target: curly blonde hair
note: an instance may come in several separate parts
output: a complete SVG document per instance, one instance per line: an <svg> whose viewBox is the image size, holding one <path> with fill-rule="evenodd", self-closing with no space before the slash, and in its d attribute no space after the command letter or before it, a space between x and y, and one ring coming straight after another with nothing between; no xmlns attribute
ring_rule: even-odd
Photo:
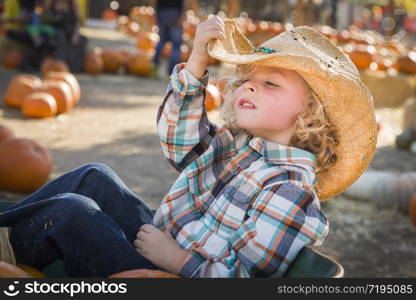
<svg viewBox="0 0 416 300"><path fill-rule="evenodd" d="M317 173L328 169L335 164L337 157L334 149L339 144L336 127L331 123L323 105L312 89L306 82L308 88L306 106L304 110L296 116L295 132L291 138L289 145L301 149L311 152L316 156L316 166L315 170ZM222 78L228 81L223 93L224 97L224 102L220 110L220 115L224 125L232 130L234 134L244 133L251 135L248 131L237 126L232 104L232 97L236 89L240 86L242 77L254 70L255 66L251 65L241 65L236 68L236 76L225 76Z"/></svg>

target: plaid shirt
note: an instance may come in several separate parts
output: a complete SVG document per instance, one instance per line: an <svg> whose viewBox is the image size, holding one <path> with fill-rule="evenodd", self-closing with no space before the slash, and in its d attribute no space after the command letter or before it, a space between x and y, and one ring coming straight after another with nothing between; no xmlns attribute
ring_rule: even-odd
<svg viewBox="0 0 416 300"><path fill-rule="evenodd" d="M179 272L183 277L249 277L282 276L299 251L307 244L320 245L328 233L328 221L320 210L320 203L313 188L316 178L314 171L315 156L311 153L297 148L279 144L247 134L235 134L229 129L224 127L220 128L209 122L204 105L205 90L208 80L208 71L200 81L184 68L184 64L178 64L173 71L165 99L159 108L157 120L159 137L164 155L176 170L180 171L180 175L163 200L154 217L154 223L159 229L170 232L183 249L190 251Z"/></svg>

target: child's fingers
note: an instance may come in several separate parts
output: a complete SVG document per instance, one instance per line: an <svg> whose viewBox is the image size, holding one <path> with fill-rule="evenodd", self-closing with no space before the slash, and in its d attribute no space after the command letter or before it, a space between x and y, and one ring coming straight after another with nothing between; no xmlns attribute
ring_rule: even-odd
<svg viewBox="0 0 416 300"><path fill-rule="evenodd" d="M219 26L213 26L215 25L204 28L204 30L202 31L215 30L222 32L225 32L224 28L222 28Z"/></svg>
<svg viewBox="0 0 416 300"><path fill-rule="evenodd" d="M137 239L142 240L140 241L144 241L145 237L147 233L142 231L139 231L137 235L136 234Z"/></svg>
<svg viewBox="0 0 416 300"><path fill-rule="evenodd" d="M217 30L223 33L225 33L225 31L224 27L221 27L221 25L215 24L214 25L206 26L208 27L204 28L204 31L213 30Z"/></svg>
<svg viewBox="0 0 416 300"><path fill-rule="evenodd" d="M206 29L214 27L220 28L224 28L224 21L222 19L218 18L213 18L197 26L200 26L202 28L206 28Z"/></svg>
<svg viewBox="0 0 416 300"><path fill-rule="evenodd" d="M140 240L136 239L133 241L134 248L135 247L137 249L142 250L142 242Z"/></svg>
<svg viewBox="0 0 416 300"><path fill-rule="evenodd" d="M225 34L217 30L210 30L206 31L206 39L208 40L215 39L225 40Z"/></svg>
<svg viewBox="0 0 416 300"><path fill-rule="evenodd" d="M205 24L201 24L201 27L207 27L205 28L212 27L224 28L224 26L225 26L223 22L219 21L213 21Z"/></svg>
<svg viewBox="0 0 416 300"><path fill-rule="evenodd" d="M224 23L224 19L223 19L217 15L214 15L208 19L208 22L217 22Z"/></svg>
<svg viewBox="0 0 416 300"><path fill-rule="evenodd" d="M216 22L215 25L220 29L224 31L224 30L225 27L223 23Z"/></svg>
<svg viewBox="0 0 416 300"><path fill-rule="evenodd" d="M148 233L152 232L152 231L154 228L154 226L150 224L145 224L141 226L139 230L139 231L143 231Z"/></svg>
<svg viewBox="0 0 416 300"><path fill-rule="evenodd" d="M220 34L225 36L225 33L223 31L216 29L209 29L205 31L206 36L207 35L214 34Z"/></svg>

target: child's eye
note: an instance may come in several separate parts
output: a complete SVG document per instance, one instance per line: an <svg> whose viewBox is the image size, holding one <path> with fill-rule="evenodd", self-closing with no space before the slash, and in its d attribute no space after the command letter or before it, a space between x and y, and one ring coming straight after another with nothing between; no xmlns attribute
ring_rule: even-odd
<svg viewBox="0 0 416 300"><path fill-rule="evenodd" d="M240 79L242 80L238 80L237 83L239 86L243 85L244 83L248 81L248 79Z"/></svg>
<svg viewBox="0 0 416 300"><path fill-rule="evenodd" d="M273 83L269 81L267 81L264 83L268 86L274 87L278 87L278 85Z"/></svg>

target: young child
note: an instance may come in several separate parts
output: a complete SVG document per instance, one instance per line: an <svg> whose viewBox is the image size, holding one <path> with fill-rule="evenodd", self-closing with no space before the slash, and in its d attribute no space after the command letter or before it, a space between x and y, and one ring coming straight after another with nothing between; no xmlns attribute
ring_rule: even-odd
<svg viewBox="0 0 416 300"><path fill-rule="evenodd" d="M160 269L186 277L249 277L282 276L304 245L320 245L328 232L328 221L320 210L320 202L341 192L359 177L371 160L375 150L376 128L371 95L360 81L358 72L349 59L324 37L310 27L299 27L277 36L256 49L239 33L234 22L214 16L198 26L192 53L188 62L175 67L167 93L158 113L158 130L164 155L180 174L154 216L138 197L131 192L111 170L101 164L90 164L63 175L0 215L0 226L11 226L10 240L18 261L41 269L58 258L64 258L67 273L72 276L107 276L117 272L139 268ZM218 127L208 121L204 103L208 74L206 70L208 55L229 63L238 64L237 76L228 82L223 110L224 127Z"/></svg>
<svg viewBox="0 0 416 300"><path fill-rule="evenodd" d="M375 120L371 95L359 79L358 72L349 59L324 37L310 27L300 27L277 36L256 49L241 35L233 21L214 17L198 26L193 51L187 63L176 66L166 97L159 111L158 128L164 154L169 161L181 174L154 216L155 227L148 225L142 227L135 242L139 252L153 262L165 257L171 262L178 260L169 270L187 277L237 277L282 276L299 251L307 244L320 245L328 232L328 222L320 210L319 198L325 200L340 192L353 182L367 166L374 154L376 138ZM204 105L205 88L208 81L207 63L208 57L206 46L209 41L208 54L224 62L238 64L237 76L229 81L222 112L225 126L219 129L208 121ZM160 230L171 233L173 238L168 244ZM157 245L165 245L156 251Z"/></svg>

